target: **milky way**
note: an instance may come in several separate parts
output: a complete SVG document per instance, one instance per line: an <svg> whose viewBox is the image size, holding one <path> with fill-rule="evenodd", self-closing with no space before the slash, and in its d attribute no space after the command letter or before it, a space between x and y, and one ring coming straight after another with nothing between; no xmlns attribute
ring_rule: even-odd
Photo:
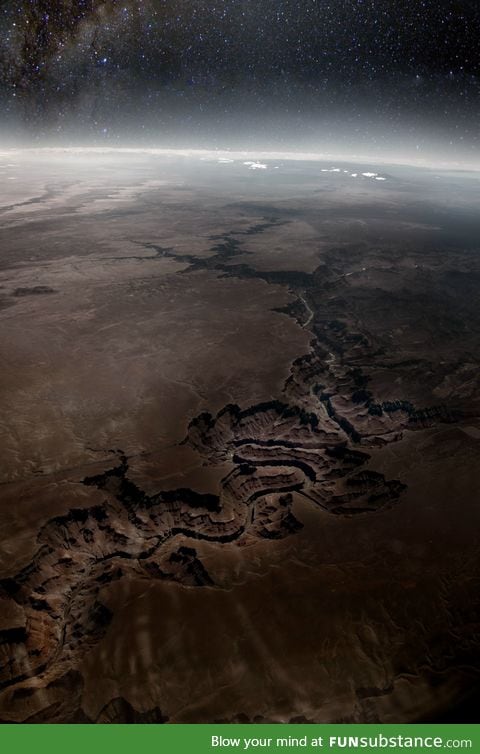
<svg viewBox="0 0 480 754"><path fill-rule="evenodd" d="M124 141L127 136L154 141L180 131L200 143L221 135L223 145L248 133L265 147L270 137L291 144L293 133L311 145L320 128L325 139L347 133L349 140L362 139L374 143L386 138L409 139L416 149L424 149L425 138L468 152L478 147L476 124L480 100L480 58L477 45L480 29L480 10L475 2L434 1L346 0L337 3L326 0L220 0L210 3L187 0L138 0L134 2L79 0L6 1L0 13L0 128L8 132L14 123L39 140L74 135L95 140Z"/></svg>

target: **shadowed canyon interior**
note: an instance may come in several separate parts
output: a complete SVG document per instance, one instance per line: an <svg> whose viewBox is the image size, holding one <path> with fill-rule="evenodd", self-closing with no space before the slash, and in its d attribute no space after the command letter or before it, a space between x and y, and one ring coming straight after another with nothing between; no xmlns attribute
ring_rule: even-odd
<svg viewBox="0 0 480 754"><path fill-rule="evenodd" d="M477 174L386 166L145 154L17 153L0 155L3 184L0 190L0 444L2 448L0 499L0 719L4 722L396 722L438 719L478 690L478 560L480 427L479 182Z"/></svg>

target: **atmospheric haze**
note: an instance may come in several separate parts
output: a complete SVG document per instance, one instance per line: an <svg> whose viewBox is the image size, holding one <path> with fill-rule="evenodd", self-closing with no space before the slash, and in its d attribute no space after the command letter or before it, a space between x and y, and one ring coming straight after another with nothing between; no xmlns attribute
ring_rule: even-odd
<svg viewBox="0 0 480 754"><path fill-rule="evenodd" d="M100 0L5 0L0 11L0 523L0 723L475 722L478 715L479 620L480 306L479 5L475 2L384 0L215 0Z"/></svg>

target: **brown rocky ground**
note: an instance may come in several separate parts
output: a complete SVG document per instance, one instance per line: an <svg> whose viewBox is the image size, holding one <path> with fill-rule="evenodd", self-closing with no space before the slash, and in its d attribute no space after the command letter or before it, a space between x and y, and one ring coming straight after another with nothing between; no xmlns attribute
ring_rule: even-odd
<svg viewBox="0 0 480 754"><path fill-rule="evenodd" d="M1 424L0 718L6 722L206 722L216 720L400 721L432 718L462 700L478 684L478 522L480 279L476 177L396 168L375 177L323 172L318 164L272 164L254 171L247 165L164 157L63 155L18 155L0 166L9 182L0 206Z"/></svg>

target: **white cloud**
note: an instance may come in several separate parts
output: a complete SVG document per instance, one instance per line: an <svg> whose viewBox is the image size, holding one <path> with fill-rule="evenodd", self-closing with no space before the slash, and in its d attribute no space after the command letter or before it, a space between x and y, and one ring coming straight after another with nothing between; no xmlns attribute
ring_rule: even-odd
<svg viewBox="0 0 480 754"><path fill-rule="evenodd" d="M250 161L249 161L242 163L245 165L249 167L249 169L254 170L263 169L267 169L267 165L263 163Z"/></svg>

